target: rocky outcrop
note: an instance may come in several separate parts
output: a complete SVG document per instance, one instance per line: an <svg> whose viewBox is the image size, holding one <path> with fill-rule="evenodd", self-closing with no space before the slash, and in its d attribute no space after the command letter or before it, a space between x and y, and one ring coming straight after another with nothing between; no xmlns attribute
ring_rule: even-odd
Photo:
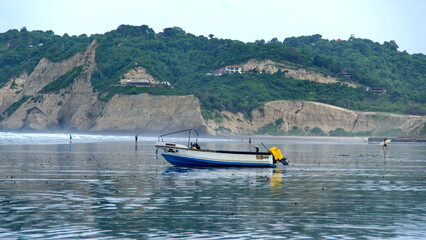
<svg viewBox="0 0 426 240"><path fill-rule="evenodd" d="M123 74L121 81L120 79L120 83L122 84L125 84L126 82L133 81L137 81L146 80L150 82L151 83L158 83L158 82L145 68L141 67L136 67Z"/></svg>
<svg viewBox="0 0 426 240"><path fill-rule="evenodd" d="M247 62L241 65L243 72L248 72L252 71L269 73L272 74L281 71L286 77L291 78L298 80L306 80L321 83L340 83L356 88L357 86L353 84L346 82L340 82L336 77L326 76L320 73L314 71L310 71L303 68L293 63L287 62L275 62L271 60L263 60L261 61L256 59L252 59Z"/></svg>

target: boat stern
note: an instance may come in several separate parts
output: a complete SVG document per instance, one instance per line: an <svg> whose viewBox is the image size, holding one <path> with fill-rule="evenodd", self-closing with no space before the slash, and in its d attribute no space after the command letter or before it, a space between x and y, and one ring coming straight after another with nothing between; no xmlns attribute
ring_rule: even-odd
<svg viewBox="0 0 426 240"><path fill-rule="evenodd" d="M276 147L273 147L268 150L272 153L272 154L274 161L275 162L279 162L283 164L284 165L288 165L287 158L285 158L280 149Z"/></svg>

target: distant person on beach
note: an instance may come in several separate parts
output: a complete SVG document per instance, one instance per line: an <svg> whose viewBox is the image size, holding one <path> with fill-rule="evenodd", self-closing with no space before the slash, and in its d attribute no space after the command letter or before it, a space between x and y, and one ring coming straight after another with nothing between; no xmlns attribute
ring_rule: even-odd
<svg viewBox="0 0 426 240"><path fill-rule="evenodd" d="M386 143L387 139L388 138L384 138L383 143L384 141L383 148L386 148L384 147L388 148Z"/></svg>
<svg viewBox="0 0 426 240"><path fill-rule="evenodd" d="M135 143L137 143L138 139L138 135L135 135Z"/></svg>
<svg viewBox="0 0 426 240"><path fill-rule="evenodd" d="M72 135L70 133L69 137L70 139L70 143L72 143Z"/></svg>

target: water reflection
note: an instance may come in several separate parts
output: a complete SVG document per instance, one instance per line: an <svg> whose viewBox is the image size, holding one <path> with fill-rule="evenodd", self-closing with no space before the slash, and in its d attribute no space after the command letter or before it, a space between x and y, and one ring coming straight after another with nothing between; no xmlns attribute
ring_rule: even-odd
<svg viewBox="0 0 426 240"><path fill-rule="evenodd" d="M382 151L383 149L383 156L385 163L386 161L386 159L388 150L387 146L386 148L383 147Z"/></svg>
<svg viewBox="0 0 426 240"><path fill-rule="evenodd" d="M280 190L280 186L282 182L283 174L284 170L279 169L275 169L274 168L273 173L270 179L270 182L273 192L278 193Z"/></svg>
<svg viewBox="0 0 426 240"><path fill-rule="evenodd" d="M36 238L41 239L55 238L92 239L119 238L166 239L174 238L197 239L225 239L312 238L316 239L329 238L349 239L364 238L425 238L426 234L423 225L426 220L426 187L424 173L426 169L426 145L419 144L405 145L394 144L385 154L381 148L366 144L314 143L302 144L283 141L277 146L284 149L286 156L291 160L290 165L276 169L238 168L192 168L172 167L162 157L156 158L153 143L139 141L137 149L133 142L115 144L67 144L32 146L28 145L0 146L0 239ZM205 143L212 148L224 148L226 143ZM231 143L237 149L239 143Z"/></svg>

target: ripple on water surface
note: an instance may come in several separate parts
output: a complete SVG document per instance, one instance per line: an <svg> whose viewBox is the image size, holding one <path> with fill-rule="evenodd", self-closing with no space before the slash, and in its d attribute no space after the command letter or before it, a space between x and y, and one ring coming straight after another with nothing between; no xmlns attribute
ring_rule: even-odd
<svg viewBox="0 0 426 240"><path fill-rule="evenodd" d="M222 239L321 238L342 239L365 238L400 238L419 239L426 238L426 230L422 227L426 219L426 174L426 144L392 144L385 153L379 146L354 140L319 140L264 139L265 144L273 144L281 148L290 160L290 165L276 169L238 168L211 169L171 167L161 156L157 159L152 141L140 141L137 146L131 141L38 145L0 145L0 238L47 239L51 238L70 239L127 239L139 238L152 239L183 238L188 239ZM247 147L245 142L234 140L230 142L214 140L202 143L210 148L242 149Z"/></svg>

